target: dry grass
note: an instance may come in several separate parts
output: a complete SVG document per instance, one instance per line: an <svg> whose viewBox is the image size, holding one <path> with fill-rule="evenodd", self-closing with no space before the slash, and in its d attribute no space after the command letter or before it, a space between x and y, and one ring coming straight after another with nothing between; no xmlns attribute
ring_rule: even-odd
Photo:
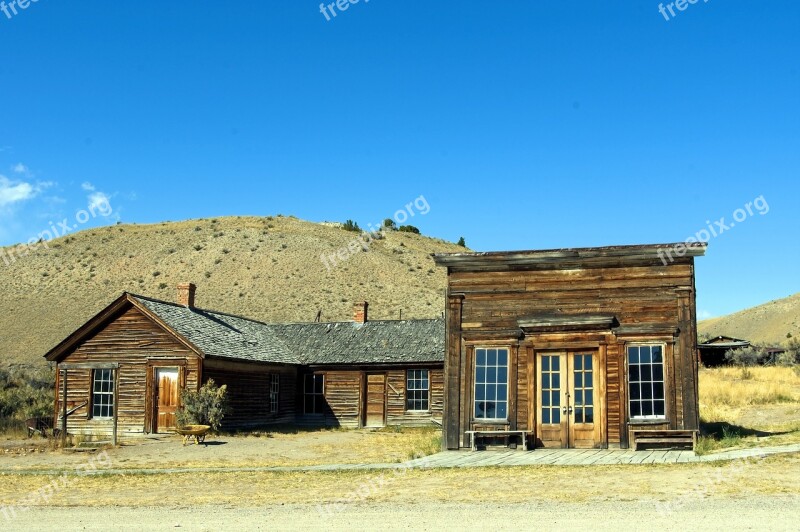
<svg viewBox="0 0 800 532"><path fill-rule="evenodd" d="M441 240L400 232L388 232L383 240L374 241L367 252L359 252L329 272L320 259L322 253L335 253L359 234L294 218L293 217L234 217L145 225L119 225L86 230L51 242L49 250L41 249L9 266L0 261L0 331L0 363L44 363L40 356L125 291L173 301L177 283L192 280L198 285L197 306L269 321L312 321L321 308L323 321L352 320L352 302L365 299L371 302L370 313L373 319L396 319L401 311L404 318L428 318L440 316L443 308L442 294L446 283L445 271L435 266L430 253L465 251L462 247Z"/></svg>
<svg viewBox="0 0 800 532"><path fill-rule="evenodd" d="M699 377L700 409L701 421L707 435L699 441L698 452L702 453L732 447L751 447L756 445L800 442L800 374L792 368L782 367L759 367L749 368L744 372L742 368L726 367L700 370Z"/></svg>
<svg viewBox="0 0 800 532"><path fill-rule="evenodd" d="M55 506L118 506L191 507L208 504L237 507L253 507L271 504L308 504L311 512L316 505L340 501L352 502L354 493L366 486L366 502L419 503L421 496L428 502L449 502L502 501L512 503L531 501L564 501L579 502L602 501L669 501L701 488L703 497L723 496L744 497L753 494L800 494L800 477L795 473L800 466L800 457L793 455L748 462L731 469L728 464L685 464L572 467L546 466L495 468L318 472L249 472L107 476L80 477L66 490L59 492L48 504ZM26 494L33 492L52 481L54 477L5 475L0 483L0 505L13 504Z"/></svg>

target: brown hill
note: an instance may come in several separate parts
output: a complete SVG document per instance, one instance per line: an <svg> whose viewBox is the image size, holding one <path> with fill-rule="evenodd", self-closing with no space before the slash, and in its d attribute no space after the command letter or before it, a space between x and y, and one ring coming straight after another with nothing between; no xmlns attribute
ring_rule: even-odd
<svg viewBox="0 0 800 532"><path fill-rule="evenodd" d="M800 337L800 293L785 298L773 301L725 316L702 321L698 325L699 333L711 336L725 335L743 339L756 343L780 345L786 342L788 333L795 337Z"/></svg>
<svg viewBox="0 0 800 532"><path fill-rule="evenodd" d="M320 259L321 253L334 254L360 235L335 226L302 221L292 217L229 217L147 225L120 225L86 230L51 242L48 249L40 249L8 266L0 259L0 366L15 363L42 363L42 354L125 291L171 301L175 300L177 283L191 280L197 284L197 306L242 315L265 321L313 321L318 310L322 310L322 321L352 320L352 304L358 300L370 301L370 318L413 318L439 317L444 309L445 270L435 267L430 253L465 250L443 240L395 231L386 231L384 239L373 241L367 252L359 251L329 270Z"/></svg>

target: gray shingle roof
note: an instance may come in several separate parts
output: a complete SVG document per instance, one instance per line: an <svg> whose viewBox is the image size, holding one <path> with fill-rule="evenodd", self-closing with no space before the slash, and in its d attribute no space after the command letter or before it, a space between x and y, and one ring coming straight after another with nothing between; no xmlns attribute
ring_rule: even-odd
<svg viewBox="0 0 800 532"><path fill-rule="evenodd" d="M349 322L327 323L308 323L273 325L271 327L297 355L303 364L378 364L444 362L445 325L443 319L426 319L428 320L370 321L364 324Z"/></svg>
<svg viewBox="0 0 800 532"><path fill-rule="evenodd" d="M380 364L444 362L445 325L443 319L384 321L369 321L363 325L350 322L318 323L268 324L233 315L183 306L136 295L130 295L175 331L207 355L242 360L279 363L320 365L327 364Z"/></svg>
<svg viewBox="0 0 800 532"><path fill-rule="evenodd" d="M140 296L132 296L162 320L176 332L201 350L205 355L251 361L297 364L299 360L276 335L267 324L231 315L194 308L189 308Z"/></svg>

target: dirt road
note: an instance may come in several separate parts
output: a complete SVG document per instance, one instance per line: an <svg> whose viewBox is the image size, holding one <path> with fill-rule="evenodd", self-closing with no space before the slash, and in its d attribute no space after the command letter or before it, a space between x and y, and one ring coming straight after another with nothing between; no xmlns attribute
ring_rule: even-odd
<svg viewBox="0 0 800 532"><path fill-rule="evenodd" d="M532 502L512 504L477 503L473 504L434 503L404 504L379 503L349 505L327 512L312 505L272 505L259 508L205 507L187 508L39 508L30 510L23 519L2 523L2 529L29 530L34 522L37 530L177 530L309 530L313 529L384 530L489 530L507 528L546 530L726 530L797 530L800 519L800 496L761 497L710 499L690 501L672 510L645 501L572 503L566 502ZM529 486L531 499L535 499L535 486Z"/></svg>

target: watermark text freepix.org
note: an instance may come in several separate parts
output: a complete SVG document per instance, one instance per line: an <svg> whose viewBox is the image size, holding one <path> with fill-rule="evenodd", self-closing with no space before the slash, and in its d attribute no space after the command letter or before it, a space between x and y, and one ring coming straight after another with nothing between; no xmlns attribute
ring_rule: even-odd
<svg viewBox="0 0 800 532"><path fill-rule="evenodd" d="M350 6L361 2L362 0L337 0L328 4L322 3L320 5L320 13L325 17L326 21L330 21L338 16L338 12L343 12L348 10ZM363 0L364 3L368 3L370 0Z"/></svg>
<svg viewBox="0 0 800 532"><path fill-rule="evenodd" d="M700 0L675 0L674 2L670 2L665 5L663 3L659 3L658 10L664 17L666 21L670 21L677 16L676 9L679 13L685 11L689 5L693 5L700 2ZM704 4L710 0L702 0Z"/></svg>
<svg viewBox="0 0 800 532"><path fill-rule="evenodd" d="M75 213L75 224L70 224L68 217L57 223L49 222L49 227L31 238L25 243L6 249L0 249L0 257L7 267L8 266L40 248L49 249L48 243L54 239L65 235L99 215L105 217L112 215L112 208L109 201L104 195L90 204L87 209L81 209Z"/></svg>
<svg viewBox="0 0 800 532"><path fill-rule="evenodd" d="M762 194L752 201L748 202L741 208L737 208L733 213L733 221L727 221L724 216L713 222L706 220L707 227L698 231L683 242L666 249L659 249L657 253L664 266L675 261L676 257L682 257L686 255L688 249L688 245L699 242L708 243L711 239L719 236L733 228L738 223L742 223L757 212L760 216L768 213L770 209L766 199Z"/></svg>
<svg viewBox="0 0 800 532"><path fill-rule="evenodd" d="M19 10L26 10L32 3L36 3L40 0L10 0L8 3L4 0L0 0L0 11L5 14L8 19L11 19L19 13Z"/></svg>
<svg viewBox="0 0 800 532"><path fill-rule="evenodd" d="M356 238L349 241L347 245L340 248L333 252L321 254L320 259L329 272L339 263L346 261L353 255L362 251L368 251L372 241L381 239L383 235L382 232L386 229L381 222L374 227L372 223L368 225L369 231L364 231ZM420 215L424 215L430 212L430 206L424 196L422 194L414 200L406 204L403 209L399 209L394 213L393 220L398 224L403 224L411 217L415 216L415 209Z"/></svg>

